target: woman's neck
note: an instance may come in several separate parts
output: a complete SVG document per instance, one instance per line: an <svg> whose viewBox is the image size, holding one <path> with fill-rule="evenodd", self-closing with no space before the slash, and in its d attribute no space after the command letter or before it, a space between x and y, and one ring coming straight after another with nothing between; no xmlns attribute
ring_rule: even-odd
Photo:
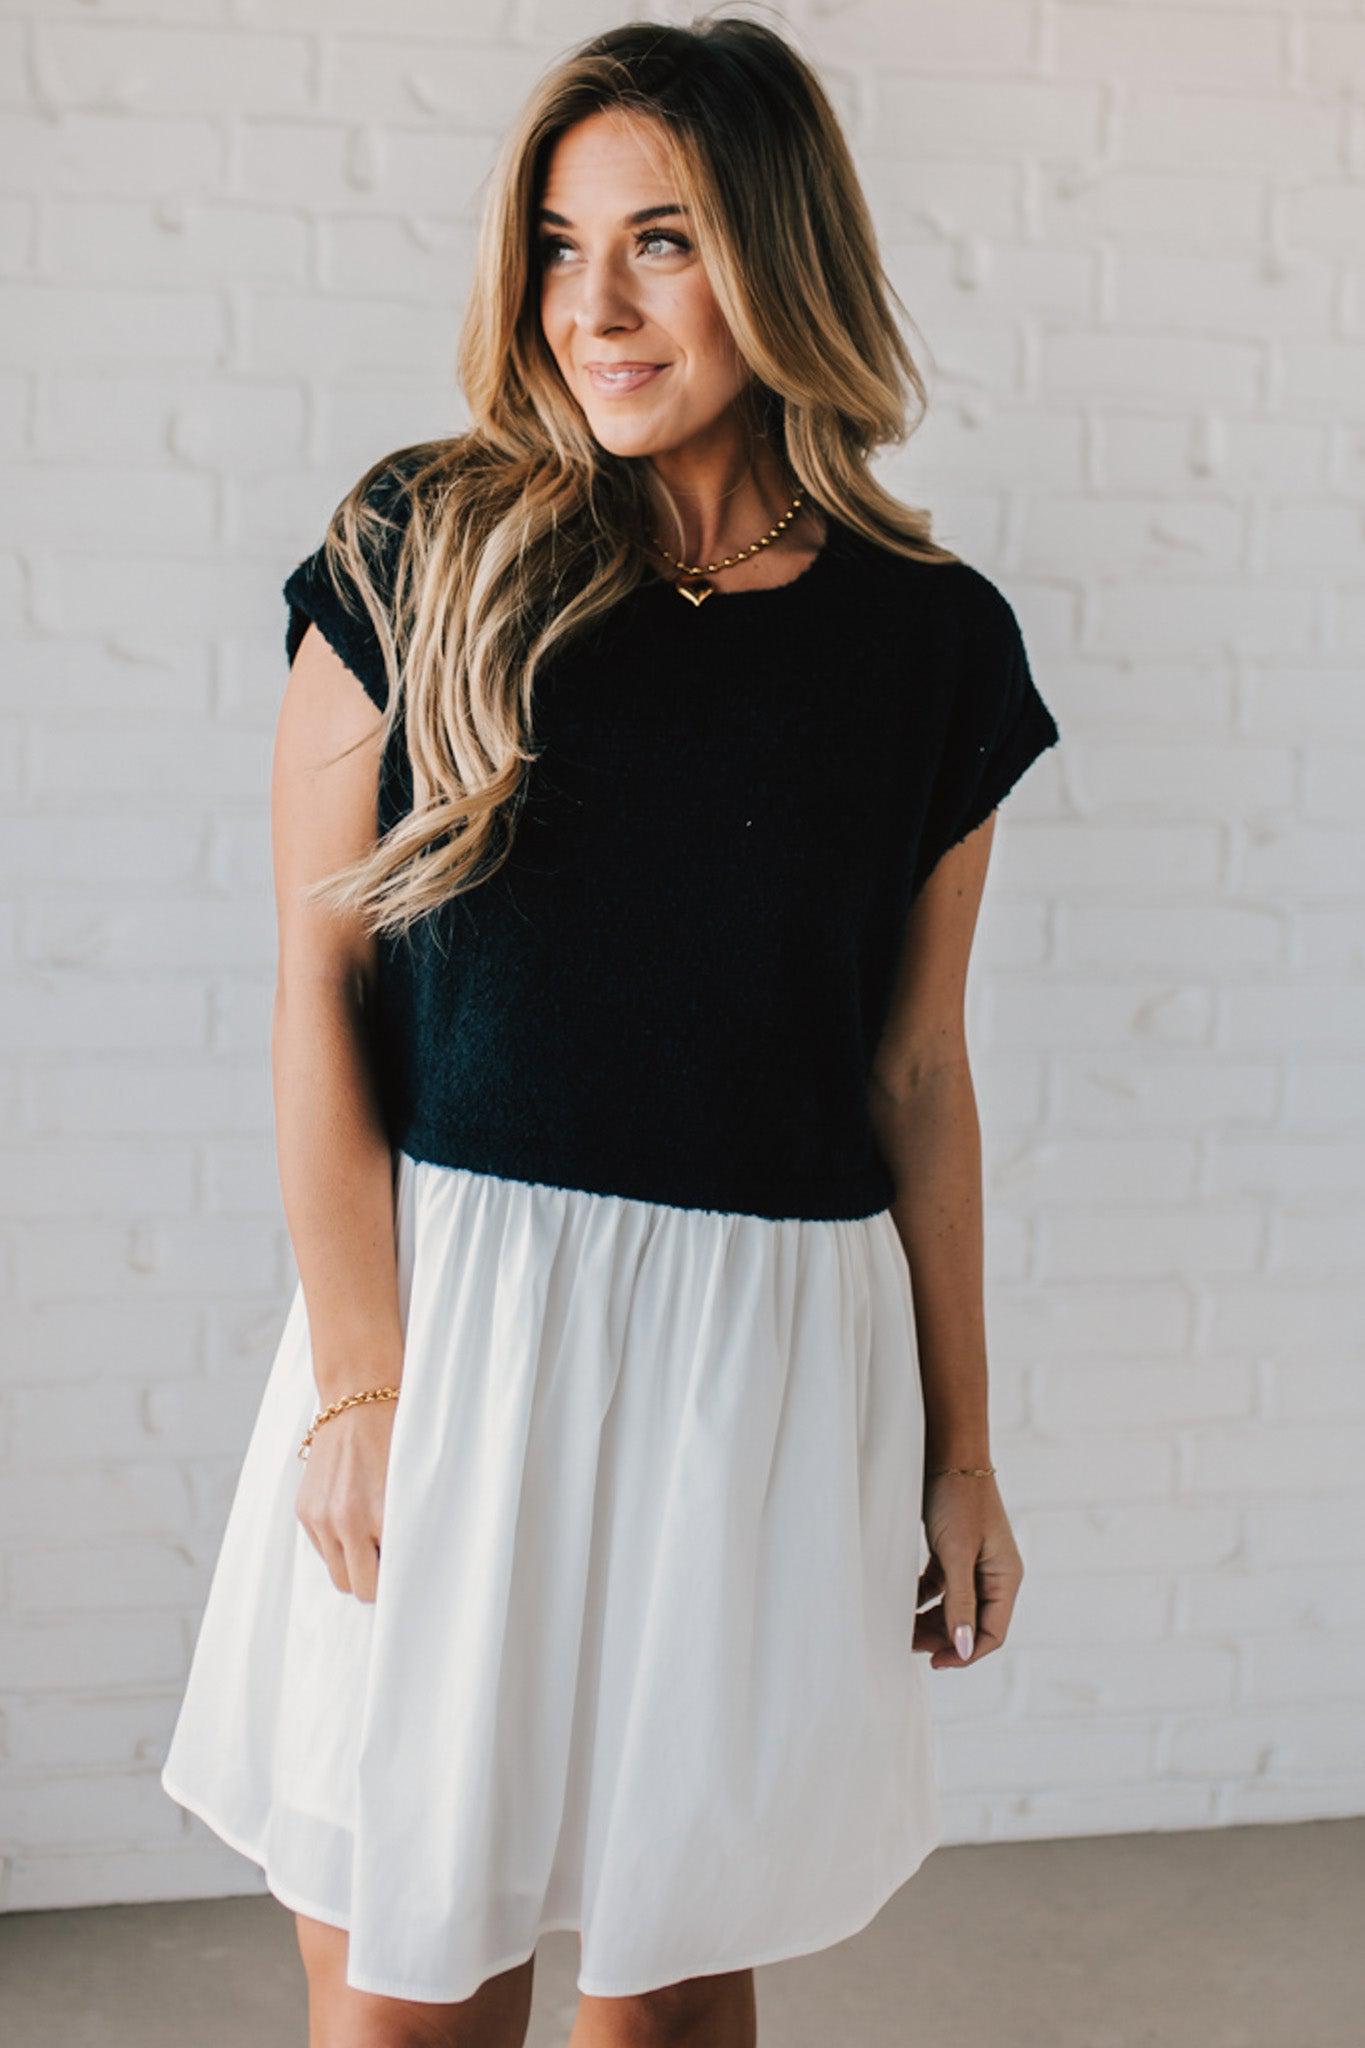
<svg viewBox="0 0 1365 2048"><path fill-rule="evenodd" d="M785 465L765 442L741 448L671 452L667 458L654 458L654 472L676 502L676 515L651 479L651 534L671 555L689 562L708 562L742 551L769 533L785 516L792 522L763 553L790 541L802 521L798 544L810 545L812 523L803 504L794 515L791 507L799 489Z"/></svg>

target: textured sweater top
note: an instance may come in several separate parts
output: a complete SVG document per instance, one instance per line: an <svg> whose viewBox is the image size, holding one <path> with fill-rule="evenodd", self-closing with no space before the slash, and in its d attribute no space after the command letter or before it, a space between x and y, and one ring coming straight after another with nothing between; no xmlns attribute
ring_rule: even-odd
<svg viewBox="0 0 1365 2048"><path fill-rule="evenodd" d="M906 911L942 854L985 819L1034 759L1061 735L1033 680L1015 613L997 586L970 564L914 562L827 515L827 538L808 568L778 588L717 593L694 607L655 574L537 671L533 711L534 762L508 859L491 875L377 946L373 1052L390 1143L417 1158L559 1188L774 1219L854 1219L888 1208L896 1185L875 1140L868 1103L870 1068L889 1008ZM388 697L383 662L363 608L347 609L318 548L284 583L290 661L311 619L382 710ZM413 799L400 713L380 770L377 827L384 832Z"/></svg>

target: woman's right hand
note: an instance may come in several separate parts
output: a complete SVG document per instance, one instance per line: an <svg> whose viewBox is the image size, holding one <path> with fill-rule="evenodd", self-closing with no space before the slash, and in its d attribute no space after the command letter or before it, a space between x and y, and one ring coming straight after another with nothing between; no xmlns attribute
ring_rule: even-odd
<svg viewBox="0 0 1365 2048"><path fill-rule="evenodd" d="M376 1598L383 1508L396 1401L361 1402L336 1414L320 1426L308 1449L296 1498L297 1516L327 1567L335 1587L370 1603Z"/></svg>

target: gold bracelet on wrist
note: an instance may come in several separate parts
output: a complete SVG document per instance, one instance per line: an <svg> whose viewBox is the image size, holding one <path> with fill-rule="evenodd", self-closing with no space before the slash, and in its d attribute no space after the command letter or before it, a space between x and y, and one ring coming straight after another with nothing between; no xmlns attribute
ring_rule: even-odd
<svg viewBox="0 0 1365 2048"><path fill-rule="evenodd" d="M311 1426L301 1441L297 1453L298 1458L306 1459L313 1438L318 1428L325 1422L349 1407L364 1402L398 1398L399 1389L393 1385L363 1390L341 1398L316 1414Z"/></svg>
<svg viewBox="0 0 1365 2048"><path fill-rule="evenodd" d="M942 1476L952 1474L961 1474L967 1476L991 1476L998 1470L993 1464L981 1467L968 1467L956 1466L929 1468L924 1476Z"/></svg>

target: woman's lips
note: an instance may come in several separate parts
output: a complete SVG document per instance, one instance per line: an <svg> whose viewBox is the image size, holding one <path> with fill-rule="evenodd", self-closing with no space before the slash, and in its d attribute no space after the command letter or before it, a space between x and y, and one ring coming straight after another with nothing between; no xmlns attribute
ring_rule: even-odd
<svg viewBox="0 0 1365 2048"><path fill-rule="evenodd" d="M600 366L586 365L587 374L595 391L609 397L628 395L643 387L669 366L662 364L622 370L613 374Z"/></svg>

